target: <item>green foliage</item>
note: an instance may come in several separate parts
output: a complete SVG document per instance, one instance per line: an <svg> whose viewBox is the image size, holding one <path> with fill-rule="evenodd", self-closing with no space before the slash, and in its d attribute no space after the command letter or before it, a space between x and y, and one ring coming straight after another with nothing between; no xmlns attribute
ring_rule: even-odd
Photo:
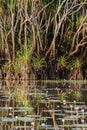
<svg viewBox="0 0 87 130"><path fill-rule="evenodd" d="M21 59L21 57L18 58L17 57L14 63L13 62L13 67L15 71L16 72L20 72L21 62L22 64Z"/></svg>
<svg viewBox="0 0 87 130"><path fill-rule="evenodd" d="M30 55L29 48L27 47L23 47L23 49L18 51L17 53L15 62L13 64L14 69L17 73L18 72L20 71L20 67L23 65L25 65L29 63L30 59Z"/></svg>
<svg viewBox="0 0 87 130"><path fill-rule="evenodd" d="M56 50L55 55L56 54L55 58L56 60L58 56L58 63L61 69L62 68L70 68L72 67L77 68L81 68L82 64L78 59L69 61L68 57L68 53L70 52L75 34L81 23L86 14L86 7L87 5L83 4L81 10L78 6L78 2L79 2L79 6L82 1L76 1L76 6L78 10L76 12L76 8L74 6L75 1L71 1L71 3L69 4L70 1L65 1L63 5L61 7L62 0L38 0L40 1L35 0L35 8L34 5L32 7L32 2L31 0L25 1L27 0L20 1L22 0L0 0L0 22L1 24L0 33L2 33L2 37L0 37L0 49L3 45L2 41L4 41L4 43L6 58L9 56L13 57L13 52L17 53L16 54L15 62L11 61L15 63L12 63L15 71L18 72L23 64L27 64L31 62L31 55L38 54L39 54L39 49L43 49L43 51L41 50L41 57L44 53L44 57L45 55L49 60L51 55L52 57L50 58L54 58L51 52L53 52L53 46L55 46L54 52ZM45 60L46 59L37 56L33 56L32 61L33 68L37 70L36 71L46 65ZM81 28L82 30L84 29L84 32L78 32L79 36L78 37L78 41L80 41L82 37L84 40L85 33L85 29ZM27 36L27 43L28 47L24 47L25 36ZM14 41L15 45L13 45L12 29L14 30L14 34L15 36ZM6 71L9 67L9 63L6 63L4 67ZM40 34L41 42L40 44L38 41L38 34ZM68 12L69 10L67 11L72 4L72 7L70 11L72 13L67 14ZM55 45L50 46L54 38L55 40ZM77 51L77 56L79 53L79 57L81 56L82 51ZM13 24L11 19L13 14L14 14ZM76 47L75 43L73 50L73 52ZM13 50L13 47L15 50L11 52L10 50ZM83 55L87 55L83 51ZM35 43L32 42L36 39ZM33 54L30 54L30 50L32 50L31 53ZM35 15L35 18L31 17ZM58 30L56 34L55 33L56 30ZM86 23L87 20L83 21ZM86 45L82 45L85 50L84 46ZM36 11L36 13L34 12L32 11ZM25 28L26 26L26 30L25 32ZM63 14L65 13L68 15ZM64 16L64 20L63 17L63 15ZM42 45L43 48L41 48ZM27 2L27 7L26 5ZM34 24L35 21L35 26ZM13 28L11 27L14 26ZM32 45L35 44L34 46ZM61 55L62 52L62 57ZM74 57L75 59L75 54Z"/></svg>
<svg viewBox="0 0 87 130"><path fill-rule="evenodd" d="M13 10L14 10L17 3L17 0L10 0L10 5L12 9Z"/></svg>
<svg viewBox="0 0 87 130"><path fill-rule="evenodd" d="M80 15L76 17L77 21L76 19L76 24L78 25L82 22L83 18L83 17L84 16Z"/></svg>
<svg viewBox="0 0 87 130"><path fill-rule="evenodd" d="M45 36L45 30L40 30L40 34L42 41Z"/></svg>
<svg viewBox="0 0 87 130"><path fill-rule="evenodd" d="M0 0L0 7L2 7L3 2L4 1Z"/></svg>
<svg viewBox="0 0 87 130"><path fill-rule="evenodd" d="M71 68L74 67L72 68L80 69L82 66L83 62L81 61L77 58L75 59L73 59L70 63Z"/></svg>
<svg viewBox="0 0 87 130"><path fill-rule="evenodd" d="M17 60L16 60L13 65L15 72L19 72L20 71L21 63Z"/></svg>
<svg viewBox="0 0 87 130"><path fill-rule="evenodd" d="M32 37L29 37L28 39L28 43L29 49L32 45L33 40Z"/></svg>
<svg viewBox="0 0 87 130"><path fill-rule="evenodd" d="M29 48L25 47L24 46L23 51L22 58L25 63L29 62L30 58L30 55Z"/></svg>
<svg viewBox="0 0 87 130"><path fill-rule="evenodd" d="M8 61L4 64L3 68L5 73L6 71L7 73L7 69L8 70L10 65Z"/></svg>
<svg viewBox="0 0 87 130"><path fill-rule="evenodd" d="M37 70L42 68L45 64L45 59L44 58L40 58L40 57L36 55L36 56L33 57L32 60L33 67Z"/></svg>
<svg viewBox="0 0 87 130"><path fill-rule="evenodd" d="M58 60L59 65L61 68L65 67L66 69L68 62L68 58L65 56L61 56Z"/></svg>

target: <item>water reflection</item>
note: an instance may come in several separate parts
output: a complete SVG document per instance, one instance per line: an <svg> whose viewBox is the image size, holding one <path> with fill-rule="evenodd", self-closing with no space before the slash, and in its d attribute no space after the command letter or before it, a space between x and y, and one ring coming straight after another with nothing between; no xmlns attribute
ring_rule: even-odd
<svg viewBox="0 0 87 130"><path fill-rule="evenodd" d="M82 129L86 130L87 128L87 108L86 103L87 98L86 93L86 89L87 83L85 82L79 81L70 81L72 82L66 81L18 81L0 81L0 130L50 130L82 130Z"/></svg>

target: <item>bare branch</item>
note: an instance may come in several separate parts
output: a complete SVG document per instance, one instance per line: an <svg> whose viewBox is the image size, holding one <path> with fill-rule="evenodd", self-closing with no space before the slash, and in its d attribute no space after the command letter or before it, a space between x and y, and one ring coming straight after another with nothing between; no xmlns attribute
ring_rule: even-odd
<svg viewBox="0 0 87 130"><path fill-rule="evenodd" d="M50 2L41 9L38 13L39 16L41 12L50 5L55 1L53 0Z"/></svg>
<svg viewBox="0 0 87 130"><path fill-rule="evenodd" d="M87 18L87 14L86 14L81 23L77 31L74 36L71 48L70 52L71 51L72 51L74 47L75 41L78 34L82 28L85 24L84 23Z"/></svg>

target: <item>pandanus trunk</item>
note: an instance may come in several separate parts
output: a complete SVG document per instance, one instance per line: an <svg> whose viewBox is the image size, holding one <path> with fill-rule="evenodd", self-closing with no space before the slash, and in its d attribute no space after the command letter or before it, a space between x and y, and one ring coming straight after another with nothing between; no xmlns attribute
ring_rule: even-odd
<svg viewBox="0 0 87 130"><path fill-rule="evenodd" d="M71 69L68 75L68 79L71 80L82 80L83 78L82 72L80 68L73 68L75 69Z"/></svg>
<svg viewBox="0 0 87 130"><path fill-rule="evenodd" d="M35 8L36 10L35 6L35 2L33 0L32 3L32 9L31 7L32 20L31 26L32 32L32 40L33 38L32 44L31 51L30 49L31 55L32 55L36 47L36 36L35 32L36 20L36 15Z"/></svg>
<svg viewBox="0 0 87 130"><path fill-rule="evenodd" d="M13 54L12 55L12 59L14 62L15 58L15 36L14 23L14 13L12 13L12 33L11 31L12 39L12 50Z"/></svg>

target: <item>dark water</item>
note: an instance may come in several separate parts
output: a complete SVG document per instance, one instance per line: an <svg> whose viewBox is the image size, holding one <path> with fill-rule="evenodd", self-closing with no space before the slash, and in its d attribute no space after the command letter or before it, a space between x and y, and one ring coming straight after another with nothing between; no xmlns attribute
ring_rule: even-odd
<svg viewBox="0 0 87 130"><path fill-rule="evenodd" d="M0 81L0 130L87 130L87 82L85 81L36 81L32 80L34 81Z"/></svg>

